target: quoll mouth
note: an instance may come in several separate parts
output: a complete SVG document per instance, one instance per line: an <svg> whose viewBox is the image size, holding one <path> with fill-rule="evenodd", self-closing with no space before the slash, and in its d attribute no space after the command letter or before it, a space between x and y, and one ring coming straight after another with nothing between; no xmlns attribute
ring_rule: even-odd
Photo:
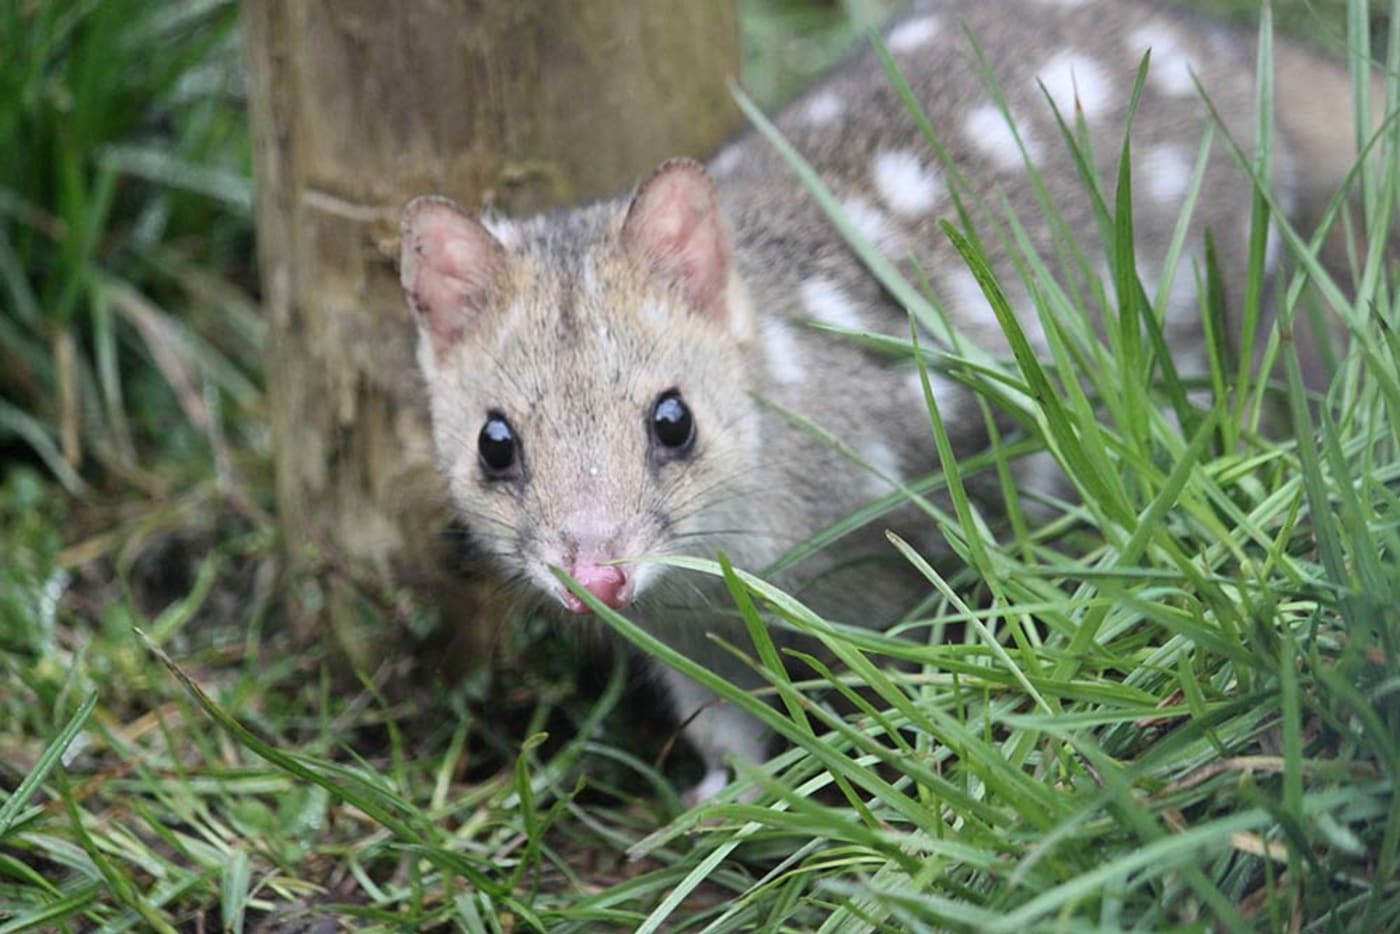
<svg viewBox="0 0 1400 934"><path fill-rule="evenodd" d="M591 594L610 609L619 610L630 604L635 594L635 579L623 566L607 564L581 563L570 569L570 575ZM566 589L561 596L565 608L574 614L589 615L592 611L585 602L572 592Z"/></svg>

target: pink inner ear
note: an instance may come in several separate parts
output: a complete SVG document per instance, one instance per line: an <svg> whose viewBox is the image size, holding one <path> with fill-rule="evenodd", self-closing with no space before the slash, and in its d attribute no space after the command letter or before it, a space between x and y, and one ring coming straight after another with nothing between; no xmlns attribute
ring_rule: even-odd
<svg viewBox="0 0 1400 934"><path fill-rule="evenodd" d="M731 248L730 232L711 181L699 164L689 160L671 160L658 169L639 189L632 201L623 228L623 243L679 288L696 310L722 318L727 316L726 298Z"/></svg>
<svg viewBox="0 0 1400 934"><path fill-rule="evenodd" d="M401 280L407 299L429 333L438 354L452 347L486 308L497 287L505 252L497 240L480 224L447 199L430 196L413 200L405 211L401 232Z"/></svg>

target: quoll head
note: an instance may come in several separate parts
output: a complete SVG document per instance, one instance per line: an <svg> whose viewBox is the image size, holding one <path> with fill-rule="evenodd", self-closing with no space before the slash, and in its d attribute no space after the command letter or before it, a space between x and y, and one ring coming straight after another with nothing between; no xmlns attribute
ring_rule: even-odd
<svg viewBox="0 0 1400 934"><path fill-rule="evenodd" d="M675 159L659 168L627 202L606 203L520 222L477 219L443 197L420 197L406 207L402 225L401 278L420 331L419 361L429 389L435 446L450 492L472 535L512 578L527 580L574 612L588 610L555 579L549 568L562 567L608 607L625 607L658 578L661 568L634 559L656 554L712 552L734 522L741 490L756 458L757 427L743 351L753 332L752 315L734 271L732 236L712 184L698 163Z"/></svg>

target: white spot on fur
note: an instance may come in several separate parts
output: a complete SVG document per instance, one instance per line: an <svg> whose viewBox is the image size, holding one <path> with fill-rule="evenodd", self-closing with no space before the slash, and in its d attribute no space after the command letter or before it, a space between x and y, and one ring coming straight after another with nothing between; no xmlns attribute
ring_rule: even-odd
<svg viewBox="0 0 1400 934"><path fill-rule="evenodd" d="M1023 158L1014 133L1002 112L995 104L986 104L970 110L964 119L963 130L969 142L999 169L1013 171L1023 167ZM1040 145L1024 127L1023 123L1012 111L1011 118L1021 130L1020 137L1026 153L1032 163L1039 161L1041 153Z"/></svg>
<svg viewBox="0 0 1400 934"><path fill-rule="evenodd" d="M900 251L901 237L884 213L864 199L853 195L842 202L842 210L857 232L883 253L889 255Z"/></svg>
<svg viewBox="0 0 1400 934"><path fill-rule="evenodd" d="M1299 198L1297 161L1291 148L1279 139L1273 149L1274 160L1272 186L1278 206L1286 216L1292 217L1296 210Z"/></svg>
<svg viewBox="0 0 1400 934"><path fill-rule="evenodd" d="M1271 272L1277 267L1281 254L1282 244L1277 228L1274 224L1270 223L1266 235L1264 257L1264 268L1266 272ZM1241 241L1245 250L1248 250L1252 237L1253 225L1251 217L1245 217L1241 224Z"/></svg>
<svg viewBox="0 0 1400 934"><path fill-rule="evenodd" d="M814 126L825 126L835 121L844 113L846 105L844 101L832 91L826 90L818 93L801 106L800 115L804 122Z"/></svg>
<svg viewBox="0 0 1400 934"><path fill-rule="evenodd" d="M1139 171L1143 186L1151 198L1159 204L1166 206L1179 205L1189 189L1191 179L1192 165L1184 150L1176 145L1161 145L1150 150L1134 167Z"/></svg>
<svg viewBox="0 0 1400 934"><path fill-rule="evenodd" d="M990 302L971 272L964 268L960 268L944 277L941 293L948 303L954 322L988 334L1002 335L1002 331ZM1025 290L1017 283L1002 283L1002 290L1026 338L1034 348L1044 351L1048 346L1043 325ZM997 342L1003 347L1010 346L1002 339Z"/></svg>
<svg viewBox="0 0 1400 934"><path fill-rule="evenodd" d="M886 46L891 52L900 53L912 52L934 40L940 32L940 23L935 16L927 15L901 22L890 32L886 40Z"/></svg>
<svg viewBox="0 0 1400 934"><path fill-rule="evenodd" d="M1016 479L1018 497L1021 508L1029 520L1038 524L1049 522L1058 514L1054 506L1043 503L1043 499L1063 499L1072 494L1072 487L1051 453L1042 450L1014 462L1012 466L1013 475Z"/></svg>
<svg viewBox="0 0 1400 934"><path fill-rule="evenodd" d="M994 315L986 298L973 274L965 268L957 268L943 279L942 294L949 307L947 311L959 321L977 325L995 324Z"/></svg>
<svg viewBox="0 0 1400 934"><path fill-rule="evenodd" d="M1146 51L1151 50L1149 80L1162 92L1172 96L1183 96L1193 93L1195 88L1192 74L1196 64L1188 47L1183 44L1172 29L1161 23L1150 23L1138 27L1129 32L1126 38L1130 52L1138 61Z"/></svg>
<svg viewBox="0 0 1400 934"><path fill-rule="evenodd" d="M928 376L931 390L940 415L945 422L957 418L968 391L958 382L934 370L928 369ZM922 409L927 406L920 373L916 367L906 376L907 384L916 404Z"/></svg>
<svg viewBox="0 0 1400 934"><path fill-rule="evenodd" d="M862 326L858 313L847 294L834 282L822 276L804 281L800 290L802 302L807 313L814 319L831 326L851 330L860 330Z"/></svg>
<svg viewBox="0 0 1400 934"><path fill-rule="evenodd" d="M1112 105L1114 96L1112 83L1107 73L1096 61L1078 52L1063 50L1047 61L1036 77L1065 120L1073 120L1077 102L1087 120L1092 120L1104 114Z"/></svg>
<svg viewBox="0 0 1400 934"><path fill-rule="evenodd" d="M922 377L917 367L907 374L906 380L910 391L916 400L921 404L925 401L923 392ZM930 385L937 400L938 394L938 388L933 382L937 374L929 370Z"/></svg>
<svg viewBox="0 0 1400 934"><path fill-rule="evenodd" d="M1193 321L1199 319L1197 286L1191 255L1183 255L1176 266L1175 277L1168 287L1163 321L1169 325Z"/></svg>
<svg viewBox="0 0 1400 934"><path fill-rule="evenodd" d="M770 372L774 379L785 385L797 385L805 379L805 367L800 347L790 328L779 318L769 318L763 324L763 345Z"/></svg>
<svg viewBox="0 0 1400 934"><path fill-rule="evenodd" d="M729 783L729 774L727 768L714 768L706 771L700 782L686 792L684 796L684 802L687 807L694 807L707 802L715 797L726 788Z"/></svg>
<svg viewBox="0 0 1400 934"><path fill-rule="evenodd" d="M865 461L873 470L868 474L870 491L874 496L884 496L905 483L898 455L892 447L882 440L876 439L868 443L863 453Z"/></svg>
<svg viewBox="0 0 1400 934"><path fill-rule="evenodd" d="M1282 250L1281 239L1277 226L1271 223L1266 237L1265 256L1265 271L1272 272L1278 265Z"/></svg>
<svg viewBox="0 0 1400 934"><path fill-rule="evenodd" d="M1006 287L1008 301L1023 332L1033 348L1042 353L1048 350L1049 345L1041 319L1029 295L1018 282Z"/></svg>
<svg viewBox="0 0 1400 934"><path fill-rule="evenodd" d="M905 149L879 152L873 163L872 174L875 186L885 204L895 213L910 217L920 216L932 208L942 192L943 186L937 175L924 167L919 158L914 152Z"/></svg>
<svg viewBox="0 0 1400 934"><path fill-rule="evenodd" d="M723 149L712 161L709 168L710 174L717 176L727 175L737 169L742 159L742 148L737 144L731 144Z"/></svg>
<svg viewBox="0 0 1400 934"><path fill-rule="evenodd" d="M1037 494L1041 496L1063 498L1067 492L1064 472L1052 454L1044 450L1033 453L1016 463L1020 492L1026 494Z"/></svg>

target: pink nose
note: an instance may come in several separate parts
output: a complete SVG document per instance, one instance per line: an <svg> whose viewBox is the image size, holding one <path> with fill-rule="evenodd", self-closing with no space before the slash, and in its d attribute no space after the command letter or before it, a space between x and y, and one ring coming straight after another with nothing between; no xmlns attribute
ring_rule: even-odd
<svg viewBox="0 0 1400 934"><path fill-rule="evenodd" d="M571 574L584 588L606 606L612 609L621 609L630 603L633 588L623 568L612 565L600 565L584 564L573 567ZM591 612L588 606L571 592L566 591L563 595L564 604L569 611L579 614L587 614Z"/></svg>

